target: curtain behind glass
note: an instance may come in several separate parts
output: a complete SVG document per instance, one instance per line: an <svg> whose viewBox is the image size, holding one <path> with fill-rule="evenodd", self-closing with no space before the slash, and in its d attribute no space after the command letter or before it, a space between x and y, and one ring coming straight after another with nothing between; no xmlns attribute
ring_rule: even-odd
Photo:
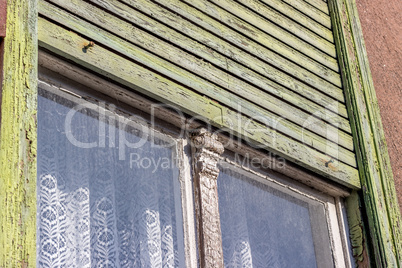
<svg viewBox="0 0 402 268"><path fill-rule="evenodd" d="M319 267L333 267L331 252L327 229L323 227L314 230L313 226L326 226L326 220L322 204L317 204L314 212L310 211L314 206L302 200L278 190L248 178L228 168L222 168L218 180L219 208L220 214L223 246L224 262L225 267L230 268L245 267L264 268L271 267L275 268L292 267L302 268ZM320 214L316 218L321 218L321 222L315 225L311 224L311 213ZM316 256L317 252L321 255L317 262ZM315 237L319 237L316 242Z"/></svg>
<svg viewBox="0 0 402 268"><path fill-rule="evenodd" d="M75 104L63 98L41 90L38 102L38 171L37 264L41 267L184 267L183 230L178 171L174 164L173 150L157 139L152 140L141 138L142 133L133 128L127 127L124 136L131 143L142 141L143 145L138 148L129 148L125 146L124 161L121 157L122 146L118 142L119 129L114 124L110 125L100 121L97 113L89 109L84 109L74 114L71 125L71 132L66 132L65 123L67 114ZM82 148L71 143L66 137L71 134L77 140L91 147L91 142L97 145L93 148Z"/></svg>

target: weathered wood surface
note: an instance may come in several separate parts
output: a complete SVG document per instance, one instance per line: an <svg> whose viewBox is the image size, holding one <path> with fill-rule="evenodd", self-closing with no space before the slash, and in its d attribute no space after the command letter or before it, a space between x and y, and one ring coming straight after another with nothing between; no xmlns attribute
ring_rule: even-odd
<svg viewBox="0 0 402 268"><path fill-rule="evenodd" d="M35 0L17 0L8 2L7 11L7 30L4 42L4 52L1 115L0 158L0 267L34 267L36 262L36 134L37 84L37 38L36 31L37 9Z"/></svg>
<svg viewBox="0 0 402 268"><path fill-rule="evenodd" d="M368 218L370 236L374 251L376 267L402 267L402 222L395 189L391 166L390 164L377 101L366 53L364 42L355 2L351 0L329 1L336 35L341 67L344 71L345 91L351 116L351 125L356 141L357 160L361 179L365 208Z"/></svg>
<svg viewBox="0 0 402 268"><path fill-rule="evenodd" d="M263 3L270 6L284 14L293 19L305 27L318 34L324 37L326 36L319 33L322 31L331 36L328 40L334 43L333 34L331 30L331 20L329 15L324 14L321 12L316 12L316 10L310 6L306 7L300 4L299 1L289 0L262 0ZM289 6L290 2L293 2L293 5L295 8Z"/></svg>
<svg viewBox="0 0 402 268"><path fill-rule="evenodd" d="M325 13L321 10L302 0L284 0L282 1L286 3L307 16L331 29L332 29L331 19L328 13ZM268 2L270 0L263 0L264 2ZM326 10L328 10L328 8L325 3L324 8L326 5Z"/></svg>
<svg viewBox="0 0 402 268"><path fill-rule="evenodd" d="M101 77L89 71L79 68L75 65L43 51L39 51L39 66L50 69L56 73L61 74L68 79L75 85L74 81L89 89L95 89L101 93L112 98L118 102L126 104L147 114L151 114L164 122L168 117L168 122L181 129L186 122L185 129L195 129L203 126L204 123L197 121L186 121L185 117L173 110L169 110L164 107L155 106L153 101L142 96L126 88L120 87L111 81L107 81ZM295 164L282 158L274 155L268 154L262 150L256 150L243 143L242 141L225 135L225 133L219 133L219 141L225 146L225 150L227 150L250 159L258 160L261 165L278 173L283 174L292 179L300 182L323 193L336 197L346 197L350 194L347 188L332 184L332 182L305 170L300 168ZM44 81L55 81L42 73L40 78ZM74 92L75 86L65 88ZM83 98L86 98L84 94Z"/></svg>
<svg viewBox="0 0 402 268"><path fill-rule="evenodd" d="M130 26L118 29L113 26L113 33L127 34L129 41L136 37L138 43L149 49L153 47L166 54L164 58L172 60L174 59L181 60L177 63L181 65L186 69L181 69L170 63L154 56L146 51L136 47L103 30L72 16L65 12L45 2L40 2L40 13L76 31L90 38L97 43L102 43L116 51L177 81L230 107L239 109L239 111L255 119L263 118L262 122L293 138L346 163L355 166L354 154L328 141L332 138L337 142L343 145L348 145L351 151L353 144L350 136L345 137L344 133L305 113L276 99L271 100L270 96L262 98L259 90L248 85L236 78L226 79L227 75L219 70L210 69L210 65L206 65L192 56L176 50L168 44L153 39L148 36L143 36L137 31L130 35ZM188 70L198 73L222 87L218 87L187 71ZM105 18L105 14L89 10L93 15L92 22L97 21L96 17ZM245 95L247 99L266 108L267 110L246 101L230 92L240 95ZM326 138L322 138L312 133L306 129L326 135ZM287 116L290 121L298 122L299 126L284 120ZM283 118L267 111L268 109L278 114L282 113ZM112 18L107 18L111 25L115 25ZM103 24L103 28L108 28L107 24ZM341 141L348 138L350 141ZM180 54L180 57L174 56Z"/></svg>
<svg viewBox="0 0 402 268"><path fill-rule="evenodd" d="M301 39L310 44L318 48L322 51L333 57L336 57L335 45L333 43L333 37L330 31L325 32L325 37L323 38L308 29L297 23L291 19L285 16L259 1L257 0L235 0L255 12L255 16L259 15L272 22Z"/></svg>
<svg viewBox="0 0 402 268"><path fill-rule="evenodd" d="M304 16L311 19L316 22L319 23L329 29L333 28L331 24L331 19L329 15L324 13L316 8L301 0L262 0L265 4L270 5L279 11L285 14L287 13L290 18L295 18L296 21L300 22L308 28L318 33L314 28L310 26L309 22L304 19ZM292 10L298 10L302 15L299 15ZM279 7L279 5L283 5L283 7ZM290 8L293 7L294 9ZM333 37L332 40L333 43Z"/></svg>
<svg viewBox="0 0 402 268"><path fill-rule="evenodd" d="M160 6L148 0L123 0L127 3L139 10L181 32L217 51L239 62L277 82L293 90L297 86L305 89L309 87L297 80L300 80L312 87L344 103L344 98L343 93L340 87L340 79L337 80L338 86L328 82L321 78L314 75L310 72L276 54L219 23L214 23L212 19L183 3L175 0L158 1ZM120 4L115 1L93 0L90 2L98 4L107 9L117 9L116 15L131 13L125 11L126 7L120 5L118 9L114 6ZM201 27L207 27L207 31L193 23L201 23ZM183 16L194 22L192 23L183 19ZM145 24L149 22L149 18L145 18ZM160 5L170 4L164 8ZM167 8L175 10L171 13ZM127 16L135 17L132 14ZM175 15L179 12L180 16Z"/></svg>
<svg viewBox="0 0 402 268"><path fill-rule="evenodd" d="M360 187L356 169L347 165L293 140L272 129L270 129L256 121L251 120L247 117L207 98L195 93L187 88L112 52L100 46L95 46L89 49L84 53L83 48L90 40L85 39L72 32L50 24L40 18L39 23L40 30L39 35L40 45L45 48L78 64L90 69L115 81L160 101L178 106L184 112L192 116L197 116L219 128L227 130L251 143L267 149L296 163L346 186L354 188Z"/></svg>
<svg viewBox="0 0 402 268"><path fill-rule="evenodd" d="M325 52L310 44L305 42L301 42L301 39L300 39L291 33L285 31L280 27L272 23L263 17L259 16L256 16L256 13L233 1L225 0L211 0L216 4L235 15L252 24L259 28L268 34L277 38L283 42L291 46L295 49L301 52L323 64L327 65L329 67L327 64L332 64L337 65L336 59L334 58L335 54L335 51L333 47L330 49L332 53L328 54Z"/></svg>
<svg viewBox="0 0 402 268"><path fill-rule="evenodd" d="M218 188L217 181L219 173L219 169L217 165L219 161L219 156L223 153L224 149L223 145L218 140L217 135L209 132L205 129L200 128L192 132L191 140L193 169L194 187L194 194L196 202L195 208L197 223L198 238L200 258L200 267L211 268L224 268L223 258L222 239L219 210L218 193Z"/></svg>
<svg viewBox="0 0 402 268"><path fill-rule="evenodd" d="M251 25L244 27L245 22L242 22L234 16L213 4L203 5L208 3L205 1L193 1L185 0L189 6L177 0L156 0L160 5L164 5L165 8L169 9L214 34L215 36L223 38L228 42L254 55L284 72L294 76L308 84L318 88L329 85L320 79L327 81L341 88L341 80L339 74L329 70L322 65L310 59L307 63L316 63L311 66L312 70L305 67L299 67L307 57L303 57L301 53L296 54L293 60L296 64L284 58L282 51L286 45L278 41L273 41L273 38L259 30L254 31L255 27ZM191 7L191 5L201 10L204 10L210 14L214 7L216 12L211 16L220 18L230 22L236 26L234 30L215 20L201 12ZM253 37L247 38L243 34L254 36L258 33L262 34L262 45L254 41ZM264 44L273 47L267 43L273 42L278 44L277 49L266 49ZM204 31L200 31L200 35L204 35Z"/></svg>
<svg viewBox="0 0 402 268"><path fill-rule="evenodd" d="M306 9L311 9L311 7L315 7L316 8L322 12L328 15L330 15L327 1L321 0L283 0L291 4L296 3L305 6ZM302 2L305 2L309 4L310 5L306 5Z"/></svg>
<svg viewBox="0 0 402 268"><path fill-rule="evenodd" d="M281 75L277 76L278 71L264 63L258 64L260 62L253 57L243 53L244 59L233 52L230 45L223 49L222 45L213 43L212 40L208 40L197 34L198 28L188 23L181 26L185 34L197 37L202 44L191 39L170 28L165 26L142 14L116 1L101 2L97 1L98 4L103 3L102 7L134 23L140 27L144 28L186 50L233 74L253 83L271 93L311 113L317 113L317 117L324 118L320 116L322 109L316 109L314 105L310 102L306 102L305 97L342 116L347 117L346 107L342 104L316 90L309 87L290 77L283 79ZM93 9L98 12L90 12L95 15L100 11L90 5L77 1L73 1L63 4L63 1L52 1L75 13L84 17ZM162 19L167 23L174 25L182 25L182 18L155 5L149 13L158 12L158 19ZM275 79L284 84L302 96L296 94L261 76L262 75ZM114 27L124 26L121 21L106 13L102 13L110 21L114 21ZM132 35L143 32L136 27L130 26ZM226 57L217 53L210 48L214 48L223 53L228 56ZM257 69L261 75L257 74L249 69ZM247 68L237 63L236 60L246 66ZM129 34L125 34L125 38L129 38ZM349 133L349 129L342 128ZM83 9L89 9L90 11L83 11ZM103 18L101 22L107 23ZM333 116L325 116L329 119ZM229 59L232 58L236 61Z"/></svg>
<svg viewBox="0 0 402 268"><path fill-rule="evenodd" d="M331 61L331 68L329 68L324 65L301 53L288 45L269 35L258 28L230 13L216 5L208 1L204 0L193 1L187 0L182 1L193 7L219 21L223 24L240 33L280 55L296 63L317 75L329 81L335 79L339 84L340 76L337 72L339 71L338 66L335 61Z"/></svg>

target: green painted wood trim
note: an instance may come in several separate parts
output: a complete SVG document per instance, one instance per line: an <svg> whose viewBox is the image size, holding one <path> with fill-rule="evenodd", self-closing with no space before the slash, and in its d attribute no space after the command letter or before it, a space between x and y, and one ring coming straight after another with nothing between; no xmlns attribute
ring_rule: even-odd
<svg viewBox="0 0 402 268"><path fill-rule="evenodd" d="M7 32L4 47L4 62L2 90L0 150L0 267L35 267L36 262L36 134L37 86L37 5L36 0L9 0L7 10Z"/></svg>
<svg viewBox="0 0 402 268"><path fill-rule="evenodd" d="M334 42L332 31L330 31L331 27L331 21L330 16L321 12L316 12L316 9L309 6L305 6L298 2L294 0L289 1L277 0L261 0L266 4L281 12L291 18L295 20L305 27L309 29L318 34L322 31L329 32L331 36L330 40L333 44ZM324 25L327 29L325 30L322 28ZM293 7L289 7L289 5L293 5ZM292 4L289 3L292 2Z"/></svg>
<svg viewBox="0 0 402 268"><path fill-rule="evenodd" d="M125 4L129 5L155 19L161 21L177 31L184 32L196 40L247 66L270 78L270 79L295 91L294 87L309 88L305 90L318 92L312 88L314 88L324 93L341 102L344 102L344 96L341 86L341 81L338 77L338 86L329 82L322 78L313 74L307 70L268 49L261 45L218 22L210 17L182 2L177 0L159 0L155 1L145 0L122 0ZM278 38L285 35L293 38L292 41L287 39L287 45L300 45L306 48L306 43L281 28L277 28L275 37ZM253 18L258 17L249 10L249 14L236 9L241 14L236 14L251 23L252 19L246 18L247 14ZM106 8L118 5L115 1L111 1L106 4L102 4L103 0L91 0L91 2L98 3ZM260 26L272 26L273 24L264 19ZM233 1L226 4L230 6L235 4ZM118 13L124 13L119 10ZM304 83L297 81L302 80Z"/></svg>
<svg viewBox="0 0 402 268"><path fill-rule="evenodd" d="M322 152L356 168L355 154L335 144L348 145L348 138L352 146L347 148L353 150L353 144L352 137L327 124L296 108L285 103L234 77L231 77L226 73L208 64L165 42L138 30L133 30L132 25L120 20L109 14L77 1L77 8L81 7L80 15L87 17L92 14L91 22L111 32L108 32L82 20L44 1L39 1L39 13L89 38L99 44L106 46L132 59L189 87L233 109L239 109L244 114L254 118L265 118L264 122L270 122L269 126L293 138ZM139 48L123 39L130 41L164 58L169 61L161 59L153 54ZM76 1L71 0L62 7L70 7ZM319 136L313 133L321 133L324 137ZM311 120L311 125L305 124ZM195 74L207 79L202 79ZM109 33L114 32L117 36ZM292 120L295 124L288 122ZM331 140L337 142L332 144ZM178 65L171 64L170 61Z"/></svg>
<svg viewBox="0 0 402 268"><path fill-rule="evenodd" d="M326 13L321 10L302 0L281 0L284 2L298 10L318 22L319 22L327 27L331 29L332 27L331 20L328 12L328 8L325 2L322 8L327 11L327 13ZM264 2L268 0L263 0Z"/></svg>
<svg viewBox="0 0 402 268"><path fill-rule="evenodd" d="M294 15L291 19L287 17L266 5L258 0L237 0L238 2L251 9L257 14L273 22L294 35L308 43L316 47L335 58L336 56L336 51L335 46L333 43L333 36L331 31L322 32L318 35L310 30L301 25L301 22L295 22L296 18Z"/></svg>
<svg viewBox="0 0 402 268"><path fill-rule="evenodd" d="M329 15L329 10L328 6L327 1L321 0L284 0L289 3L290 1L293 5L293 2L305 2L311 6L316 8L322 12Z"/></svg>
<svg viewBox="0 0 402 268"><path fill-rule="evenodd" d="M39 45L75 63L107 77L132 89L164 103L172 104L179 107L183 112L208 122L218 128L232 132L236 136L246 140L253 144L284 157L295 163L307 168L337 182L352 188L360 188L358 174L356 169L331 158L309 147L297 142L280 133L229 108L195 92L182 85L139 65L125 57L122 57L100 45L96 45L85 51L82 50L91 40L79 36L75 33L53 24L48 23L45 19L39 18Z"/></svg>
<svg viewBox="0 0 402 268"><path fill-rule="evenodd" d="M306 42L301 42L301 39L300 39L291 33L283 30L283 29L269 21L265 18L257 15L257 14L236 2L227 0L210 0L215 4L253 25L259 28L263 31L270 35L275 37L297 50L325 65L333 69L337 68L337 64L335 58ZM335 54L335 49L332 53Z"/></svg>
<svg viewBox="0 0 402 268"><path fill-rule="evenodd" d="M149 15L155 18L148 17L135 9L128 7L119 1L109 0L106 5L102 0L91 0L92 3L99 5L118 16L113 16L109 15L108 18L113 17L115 21L119 17L128 20L137 26L132 27L131 34L131 39L135 38L137 34L143 32L139 27L151 32L160 38L175 44L184 50L195 54L206 61L250 82L264 89L269 93L295 105L311 113L317 114L319 118L332 118L323 114L319 115L318 111L324 111L320 108L315 110L316 105L307 100L310 100L344 117L348 117L345 105L291 77L276 75L279 71L254 57L237 51L233 51L233 45L218 41L216 36L210 34L206 36L200 33L199 28L176 14L167 10L160 6L154 4L151 6L145 1L140 1L136 2L136 8ZM91 6L82 2L73 0L68 2L60 0L50 0L77 15L81 16L88 12L81 7ZM350 134L350 125L346 131ZM342 90L340 90L340 94L344 99ZM272 50L285 51L278 48ZM92 6L89 10L95 10ZM170 25L172 28L168 27L164 24ZM287 88L280 85L285 84ZM277 80L277 83L272 81Z"/></svg>
<svg viewBox="0 0 402 268"><path fill-rule="evenodd" d="M389 159L378 105L369 66L355 0L330 0L330 8L333 21L338 52L345 88L346 99L351 121L351 125L355 140L355 144L365 206L368 218L370 238L373 245L376 267L402 267L402 225L391 167Z"/></svg>

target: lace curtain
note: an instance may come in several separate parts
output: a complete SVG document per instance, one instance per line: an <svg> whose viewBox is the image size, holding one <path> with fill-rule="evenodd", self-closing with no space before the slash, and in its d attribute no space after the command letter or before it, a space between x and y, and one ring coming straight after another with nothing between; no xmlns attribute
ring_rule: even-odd
<svg viewBox="0 0 402 268"><path fill-rule="evenodd" d="M313 230L310 218L309 204L295 197L248 178L227 168L222 168L218 180L219 206L221 220L224 260L225 267L229 268L242 267L276 267L280 268L285 267L317 267L315 252L315 241L313 241L313 231L320 232L319 236L328 237L328 233L323 230ZM329 257L321 267L332 267L331 257ZM327 241L326 248L330 250L329 242Z"/></svg>
<svg viewBox="0 0 402 268"><path fill-rule="evenodd" d="M75 103L42 90L38 102L38 162L37 205L38 209L37 226L37 267L184 267L183 227L178 172L175 166L172 147L164 147L164 142L146 137L138 129L127 127L123 137L130 143L139 142L144 143L138 148L123 148L118 142L120 130L113 124L108 124L99 119L99 115L91 109L83 109L75 114L67 127L68 115ZM82 143L78 146L73 144L68 135Z"/></svg>

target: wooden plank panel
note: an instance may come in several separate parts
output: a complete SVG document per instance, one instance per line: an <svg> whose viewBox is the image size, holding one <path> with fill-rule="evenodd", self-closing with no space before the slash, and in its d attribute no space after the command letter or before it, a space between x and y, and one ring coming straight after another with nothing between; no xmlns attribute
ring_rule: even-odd
<svg viewBox="0 0 402 268"><path fill-rule="evenodd" d="M3 70L1 114L0 157L0 267L32 267L36 265L36 232L37 200L36 196L37 182L37 123L36 119L37 107L37 56L38 52L37 33L37 4L35 0L15 0L7 2L7 37L3 40L4 44Z"/></svg>
<svg viewBox="0 0 402 268"><path fill-rule="evenodd" d="M325 65L328 67L333 68L332 66L338 64L335 58L325 53L313 46L309 44L304 42L300 42L300 39L296 37L292 34L285 31L281 28L271 23L263 17L255 16L255 13L234 2L226 0L209 0L231 13L241 18L249 23L254 25L273 37L277 38L286 44Z"/></svg>
<svg viewBox="0 0 402 268"><path fill-rule="evenodd" d="M344 144L351 142L351 137L343 134L334 132L339 130L326 125L322 122L312 121L309 115L291 107L286 107L286 104L272 102L267 98L261 98L259 92L240 82L224 80L214 80L218 84L229 84L231 92L250 96L252 100L266 106L273 106L277 107L274 112L286 111L287 116L291 116L293 120L303 120L306 129L289 122L282 117L278 116L248 102L225 90L207 82L194 75L150 54L143 50L137 48L113 35L93 26L90 24L80 21L56 8L53 8L44 2L40 2L40 12L53 18L57 19L70 28L75 30L84 35L91 38L97 43L103 42L113 49L138 62L163 74L214 99L235 109L239 108L241 112L253 118L260 119L269 126L285 134L338 159L353 166L355 162L353 153L338 146L314 134L307 130L308 129L315 131L322 129L321 133L326 133L328 138L336 138L339 143ZM189 57L181 52L180 56L182 60L188 62L186 67L196 72L202 72L208 74L208 78L219 77L225 77L225 73L221 75L214 70L202 69L206 66L201 65L201 68L197 68L198 60L194 58ZM157 44L163 51L167 51L167 55L173 57L179 53L168 46L164 46L150 39L148 44L145 37L140 39L152 47L152 43ZM311 125L307 122L311 121Z"/></svg>
<svg viewBox="0 0 402 268"><path fill-rule="evenodd" d="M323 12L317 8L302 0L283 0L284 3L285 1L288 5L293 7L301 12L307 16L317 21L318 22L325 23L324 25L331 29L331 19L329 15ZM265 2L269 2L271 0L262 0Z"/></svg>
<svg viewBox="0 0 402 268"><path fill-rule="evenodd" d="M230 12L256 26L287 44L288 44L312 57L314 57L307 52L321 53L334 58L336 57L335 45L321 38L316 38L312 35L306 33L300 29L292 28L294 24L290 24L290 33L283 28L271 22L268 17L263 17L263 12L269 12L275 22L280 18L268 10L269 8L253 0L244 0L243 5L231 0L212 0L210 1L220 6ZM257 15L259 10L262 14L262 16ZM281 24L286 25L285 21L281 21ZM300 42L303 40L307 42Z"/></svg>
<svg viewBox="0 0 402 268"><path fill-rule="evenodd" d="M122 0L128 2L136 8L165 23L178 30L184 30L195 39L215 49L229 57L249 66L254 70L256 70L277 82L287 87L294 89L295 82L300 86L305 87L293 77L282 72L286 70L299 79L306 83L340 101L344 103L344 97L342 89L322 79L311 74L303 74L304 69L294 64L287 62L287 64L278 60L278 56L273 61L274 54L267 49L260 46L254 42L219 24L215 26L204 14L194 9L189 9L187 5L173 0L159 1L159 3L174 3L174 5L168 5L174 10L187 18L196 20L206 26L210 31L214 30L214 34L204 30L192 24L171 12L152 3L148 0ZM279 67L282 71L276 69L265 63L267 62ZM244 51L245 49L266 62L264 62ZM106 8L112 4L110 2L103 3L102 7ZM103 0L92 0L92 2L103 2ZM229 43L225 42L218 36L226 39Z"/></svg>
<svg viewBox="0 0 402 268"><path fill-rule="evenodd" d="M158 119L164 121L168 118L168 123L173 125L181 129L185 120L182 115L174 111L166 109L168 107L155 107L153 101L125 88L119 86L112 81L107 81L103 78L91 72L78 67L73 63L69 63L58 57L40 50L39 53L39 66L49 70L42 69L41 76L42 81L53 81L53 75L61 74L67 79L63 85L67 91L76 92L75 82L91 90L94 89L104 95L112 98L116 101L128 105L133 108L154 116ZM342 198L350 195L349 190L345 187L339 187L309 171L303 170L295 164L280 157L268 154L262 150L258 151L246 144L241 140L231 138L223 133L218 133L219 139L225 146L225 149L250 159L260 159L259 163L270 169L278 174L282 174L306 185L323 193ZM187 120L186 129L196 129L200 127L205 127L205 124L199 121L191 121ZM85 93L82 97L86 98ZM91 98L94 95L89 94Z"/></svg>
<svg viewBox="0 0 402 268"><path fill-rule="evenodd" d="M333 43L333 36L330 31L322 32L319 35L306 28L293 20L285 16L281 13L264 4L258 0L236 0L236 1L253 10L258 14L278 25L287 31L291 32L296 36L312 45L317 47L331 56L336 57L335 45Z"/></svg>
<svg viewBox="0 0 402 268"><path fill-rule="evenodd" d="M291 18L295 20L304 26L310 29L319 35L319 29L322 29L310 20L308 17L312 18L315 21L319 23L329 29L331 29L331 20L330 16L310 6L307 8L299 2L306 3L299 0L262 0L265 4L269 5L279 11ZM331 42L334 41L332 37ZM295 9L291 8L292 5ZM332 31L330 31L330 32L332 36ZM301 11L297 12L296 10Z"/></svg>
<svg viewBox="0 0 402 268"><path fill-rule="evenodd" d="M304 2L316 8L322 12L328 15L329 15L329 12L328 5L327 1L319 0L285 0L283 1L288 1L289 4L297 3L302 5L303 3L301 2ZM306 6L308 9L308 5Z"/></svg>
<svg viewBox="0 0 402 268"><path fill-rule="evenodd" d="M339 69L332 70L320 63L310 58L262 31L252 25L210 2L205 0L192 1L190 0L182 0L182 1L204 13L218 20L225 25L246 36L249 38L297 64L326 80L331 82L339 86L340 80L340 75L337 73ZM336 69L339 66L335 65Z"/></svg>
<svg viewBox="0 0 402 268"><path fill-rule="evenodd" d="M222 46L198 35L198 28L189 23L185 24L180 27L187 34L193 36L198 37L205 45L199 43L165 26L129 7L116 1L111 0L103 3L102 8L106 9L131 22L144 28L149 31L214 64L219 67L227 70L242 78L255 84L270 93L275 95L308 111L311 111L310 104L304 100L303 96L344 117L347 117L346 107L342 104L294 79L283 80L282 77L277 77L278 81L283 83L302 96L294 94L290 91L268 80L260 75L264 75L269 78L275 79L276 71L265 64L257 64L256 59L246 54L244 59L230 50L231 46L228 46L223 50ZM65 1L57 0L51 1L83 17L96 15L96 12L89 13L84 10L86 9L92 10L94 7L78 0ZM181 17L168 13L164 15L164 9L157 6L152 10L158 13L159 18L174 25L180 25L183 21ZM317 116L321 118L332 118L332 116L326 116L326 111L321 114L322 108L312 112L313 113L317 112ZM223 53L237 61L234 61L211 50L211 46ZM105 13L104 15L110 20L115 20L116 18ZM142 32L141 30L134 27L131 32ZM250 69L258 70L259 74L254 73ZM246 68L236 62L240 61ZM121 25L117 21L114 25ZM133 33L131 38L137 35Z"/></svg>
<svg viewBox="0 0 402 268"><path fill-rule="evenodd" d="M71 32L56 26L52 26L40 18L39 23L40 30L39 34L40 46L45 48L91 70L158 100L172 104L180 104L180 108L190 115L199 115L217 127L230 130L236 135L248 140L253 144L263 145L271 151L333 180L349 187L356 188L360 187L357 169L337 161L330 158L307 146L295 142L275 131L264 126L217 103L213 103L208 99L197 94L180 85L119 56L99 46L95 46L84 53L83 48L89 41Z"/></svg>
<svg viewBox="0 0 402 268"><path fill-rule="evenodd" d="M338 87L342 87L340 76L338 75L334 75L326 74L325 78L331 82L331 84L319 77L318 77L300 66L289 61L281 55L276 54L257 43L225 26L195 9L177 0L156 0L160 5L164 5L171 10L195 23L203 28L233 44L249 52L270 64L280 69L281 71L286 72L309 84L318 88L325 87L330 89L335 88L332 83ZM201 28L198 32L202 35L205 35ZM297 64L303 60L301 59L296 59ZM156 10L150 6L152 12L156 12Z"/></svg>
<svg viewBox="0 0 402 268"><path fill-rule="evenodd" d="M324 120L328 119L335 125L346 131L350 131L349 124L347 120L328 112L324 110L322 112L310 110L311 114L305 113L277 99L270 96L248 84L208 64L161 40L138 29L132 27L132 25L120 20L115 17L84 2L76 0L72 0L63 6L68 9L77 12L84 18L92 14L92 22L101 26L122 37L131 41L136 44L161 56L170 61L172 61L186 69L204 77L261 106L295 122L303 126L313 118L321 116ZM80 20L73 25L69 24L69 20L74 20L66 15L45 3L41 3L41 13L73 29L75 29L80 26ZM313 125L311 129L322 128L321 135L327 136L328 128L322 122ZM305 105L305 100L301 100L295 107L301 106L308 108L309 104ZM161 70L161 72L168 71L174 67L169 67L168 70ZM222 63L228 65L224 58ZM265 82L259 84L264 88ZM331 127L330 131L338 131ZM94 31L100 31L97 27ZM278 95L282 99L284 95ZM91 24L85 27L90 28ZM347 140L351 138L346 136ZM86 32L84 28L83 33ZM257 79L256 83L260 80Z"/></svg>

